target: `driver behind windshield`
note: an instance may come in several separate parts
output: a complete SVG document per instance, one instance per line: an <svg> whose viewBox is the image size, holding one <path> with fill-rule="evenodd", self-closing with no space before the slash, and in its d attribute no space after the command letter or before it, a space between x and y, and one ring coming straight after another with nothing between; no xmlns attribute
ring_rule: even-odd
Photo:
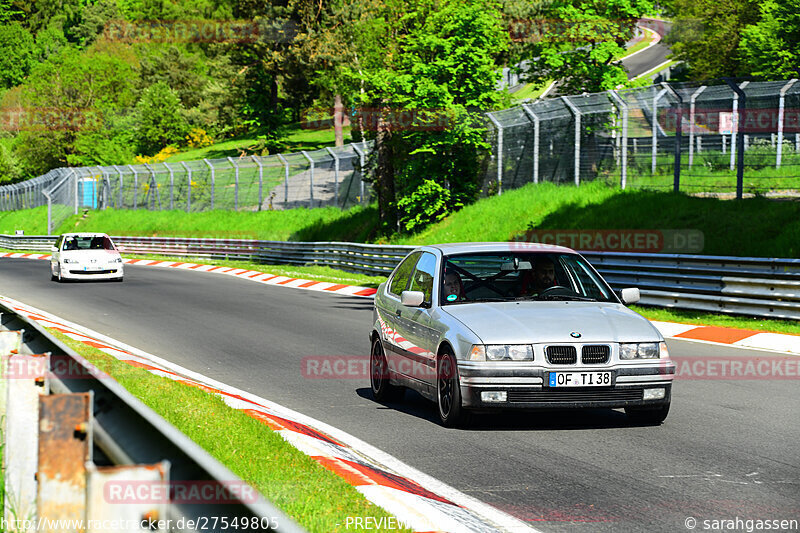
<svg viewBox="0 0 800 533"><path fill-rule="evenodd" d="M547 289L558 285L555 272L555 266L551 259L547 257L541 257L535 260L533 271L526 271L520 276L521 282L519 293L520 296L524 296L538 294Z"/></svg>

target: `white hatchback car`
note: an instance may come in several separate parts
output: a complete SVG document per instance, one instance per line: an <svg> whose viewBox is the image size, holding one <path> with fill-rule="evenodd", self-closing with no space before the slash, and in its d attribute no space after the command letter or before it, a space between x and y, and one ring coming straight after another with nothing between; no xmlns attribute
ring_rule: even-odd
<svg viewBox="0 0 800 533"><path fill-rule="evenodd" d="M112 279L116 281L123 281L123 265L122 258L108 235L101 233L69 233L61 235L51 249L52 255L50 264L51 270L51 280L56 281L84 279Z"/></svg>

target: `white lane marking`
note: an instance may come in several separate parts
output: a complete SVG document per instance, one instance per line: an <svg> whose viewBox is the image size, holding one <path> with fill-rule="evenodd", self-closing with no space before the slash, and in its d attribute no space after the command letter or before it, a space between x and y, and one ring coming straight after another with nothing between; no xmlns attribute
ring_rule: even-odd
<svg viewBox="0 0 800 533"><path fill-rule="evenodd" d="M157 371L161 375L173 379L188 378L206 386L237 396L246 401L265 407L279 416L294 420L311 428L326 434L349 447L353 450L389 471L413 481L425 489L462 507L460 511L456 508L450 510L457 513L470 511L485 520L486 524L475 524L477 532L488 530L480 526L497 526L503 531L541 533L520 520L474 498L416 469L383 451L337 428L271 401L223 383L90 329L29 305L7 297L0 297L13 305L23 308L47 318L51 321L75 330L87 336L131 353L152 364L160 366L180 376L176 376ZM405 504L413 514L414 506L408 504L409 499ZM231 397L231 404L242 401ZM402 493L411 496L415 495L408 493Z"/></svg>
<svg viewBox="0 0 800 533"><path fill-rule="evenodd" d="M758 333L752 336L733 343L734 346L763 349L767 350L800 354L800 337L788 335L772 333Z"/></svg>

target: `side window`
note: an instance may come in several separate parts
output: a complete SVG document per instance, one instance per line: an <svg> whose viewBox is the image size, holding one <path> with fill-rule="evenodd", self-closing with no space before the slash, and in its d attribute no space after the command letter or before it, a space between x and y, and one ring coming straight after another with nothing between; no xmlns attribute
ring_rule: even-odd
<svg viewBox="0 0 800 533"><path fill-rule="evenodd" d="M390 287L389 292L399 297L401 292L405 290L408 284L409 279L420 255L420 251L412 254L405 259L396 269L390 283Z"/></svg>
<svg viewBox="0 0 800 533"><path fill-rule="evenodd" d="M54 244L55 248L59 250L61 249L61 245L63 241L64 237L63 236L59 236Z"/></svg>
<svg viewBox="0 0 800 533"><path fill-rule="evenodd" d="M433 282L436 264L436 259L434 255L426 252L422 256L416 266L416 269L412 277L409 290L414 291L420 291L424 293L426 303L431 303L432 299L432 294Z"/></svg>

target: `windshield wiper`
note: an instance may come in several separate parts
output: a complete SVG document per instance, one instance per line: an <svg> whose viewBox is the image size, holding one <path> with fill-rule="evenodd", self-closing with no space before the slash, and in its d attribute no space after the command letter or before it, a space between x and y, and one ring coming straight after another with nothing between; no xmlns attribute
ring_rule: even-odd
<svg viewBox="0 0 800 533"><path fill-rule="evenodd" d="M568 295L545 295L538 297L539 300L550 301L558 301L562 300L575 301L584 301L591 302L598 301L594 298Z"/></svg>

